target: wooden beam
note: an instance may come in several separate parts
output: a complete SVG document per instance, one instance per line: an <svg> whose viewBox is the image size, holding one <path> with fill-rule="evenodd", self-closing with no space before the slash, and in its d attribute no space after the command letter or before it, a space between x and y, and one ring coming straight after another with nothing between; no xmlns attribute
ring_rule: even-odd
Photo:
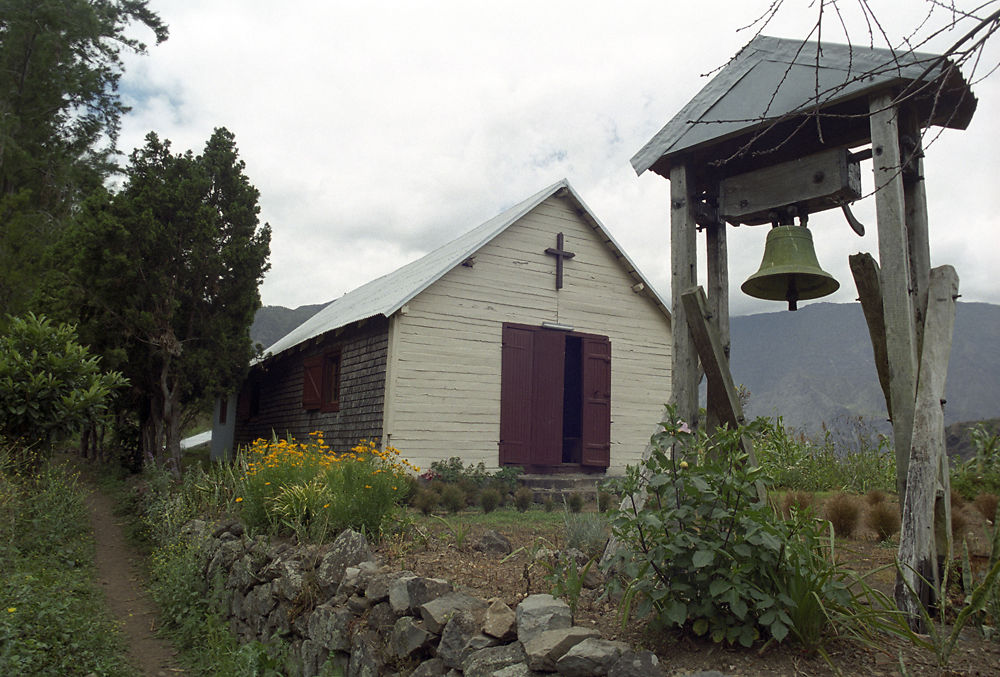
<svg viewBox="0 0 1000 677"><path fill-rule="evenodd" d="M719 395L717 412L720 424L726 425L731 429L735 429L744 423L745 419L719 335L711 323L706 296L703 288L699 286L682 294L682 299L692 331L692 335L710 388L714 388ZM741 439L741 446L751 466L757 466L756 455L751 441L745 434ZM762 501L766 501L766 491L762 483L757 483L758 498Z"/></svg>
<svg viewBox="0 0 1000 677"><path fill-rule="evenodd" d="M730 356L729 288L726 223L717 221L705 228L706 236L708 297L709 322L718 336L724 358L728 367ZM709 381L707 388L707 426L710 433L719 423L720 419L718 412L719 408L724 405L720 398L724 398L725 394L721 392L718 385Z"/></svg>
<svg viewBox="0 0 1000 677"><path fill-rule="evenodd" d="M945 441L943 408L947 371L953 331L958 284L957 274L952 266L942 266L931 271L929 278L929 301L914 418L914 426L908 464L907 492L904 500L898 557L901 567L901 580L897 580L895 594L898 608L907 615L911 628L918 632L927 632L917 604L927 606L934 601L939 584L937 567L938 555L935 528L935 511L946 521L950 515L941 503L949 501L947 465L945 459ZM939 523L939 532L951 526Z"/></svg>
<svg viewBox="0 0 1000 677"><path fill-rule="evenodd" d="M860 253L849 256L849 263L857 288L862 309L866 320L873 349L875 366L883 393L889 418L892 419L892 406L886 342L885 326L878 264L869 253Z"/></svg>
<svg viewBox="0 0 1000 677"><path fill-rule="evenodd" d="M670 172L671 207L671 297L673 349L672 354L672 386L671 401L676 405L677 413L692 429L698 427L698 361L681 296L683 292L697 284L697 256L695 199L692 193L694 179L692 170L687 165L675 165Z"/></svg>
<svg viewBox="0 0 1000 677"><path fill-rule="evenodd" d="M836 148L724 179L719 188L719 211L721 218L729 222L759 225L771 222L770 210L794 204L809 213L816 213L855 201L861 197L862 191L859 160L852 158L846 148Z"/></svg>
<svg viewBox="0 0 1000 677"><path fill-rule="evenodd" d="M897 485L901 501L905 495L909 452L912 432L917 364L915 329L913 321L908 244L905 223L905 209L897 109L889 92L873 95L870 101L870 120L873 155L881 285L891 392L893 436L897 462Z"/></svg>

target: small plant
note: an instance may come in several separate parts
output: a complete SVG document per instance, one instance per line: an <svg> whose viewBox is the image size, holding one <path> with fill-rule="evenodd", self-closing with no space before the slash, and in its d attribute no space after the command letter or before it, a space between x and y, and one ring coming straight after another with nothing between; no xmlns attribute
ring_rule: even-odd
<svg viewBox="0 0 1000 677"><path fill-rule="evenodd" d="M429 489L420 489L411 501L413 507L420 511L423 515L429 515L440 505L440 495L436 492Z"/></svg>
<svg viewBox="0 0 1000 677"><path fill-rule="evenodd" d="M554 499L550 496L546 496L543 502L543 510L548 513L551 513L555 509L556 505Z"/></svg>
<svg viewBox="0 0 1000 677"><path fill-rule="evenodd" d="M584 504L584 498L579 492L573 492L566 498L566 504L569 510L574 513L580 513Z"/></svg>
<svg viewBox="0 0 1000 677"><path fill-rule="evenodd" d="M599 512L604 513L608 511L614 498L611 493L603 490L598 492L598 499L597 504Z"/></svg>
<svg viewBox="0 0 1000 677"><path fill-rule="evenodd" d="M850 538L856 530L860 515L860 507L855 497L844 492L840 492L828 500L824 508L824 514L831 523L837 536L843 538Z"/></svg>
<svg viewBox="0 0 1000 677"><path fill-rule="evenodd" d="M974 504L976 508L986 520L993 521L996 515L998 505L1000 505L1000 496L993 493L981 493L975 499Z"/></svg>
<svg viewBox="0 0 1000 677"><path fill-rule="evenodd" d="M526 512L532 505L534 501L534 492L528 487L521 487L515 492L514 499L515 507L521 512Z"/></svg>
<svg viewBox="0 0 1000 677"><path fill-rule="evenodd" d="M481 491L479 495L479 504L484 513L490 513L498 507L501 501L501 495L498 489L492 488L486 488Z"/></svg>
<svg viewBox="0 0 1000 677"><path fill-rule="evenodd" d="M782 504L782 513L785 517L789 517L793 508L798 512L804 512L812 508L813 500L813 496L808 492L796 490L786 492Z"/></svg>
<svg viewBox="0 0 1000 677"><path fill-rule="evenodd" d="M551 594L565 600L570 609L571 620L575 619L580 598L586 578L591 568L595 563L595 559L591 559L581 568L575 558L562 553L552 566L547 579L551 586Z"/></svg>
<svg viewBox="0 0 1000 677"><path fill-rule="evenodd" d="M900 530L900 517L898 509L893 505L886 501L883 501L870 505L866 517L866 525L875 532L880 542L886 542Z"/></svg>
<svg viewBox="0 0 1000 677"><path fill-rule="evenodd" d="M448 512L457 513L466 507L466 494L460 487L454 484L448 484L443 488L440 498L441 504Z"/></svg>
<svg viewBox="0 0 1000 677"><path fill-rule="evenodd" d="M463 523L453 523L440 516L433 516L444 524L453 540L457 549L463 550L469 533L469 526Z"/></svg>
<svg viewBox="0 0 1000 677"><path fill-rule="evenodd" d="M600 515L592 513L571 513L567 512L564 519L565 523L566 544L568 548L578 549L590 558L598 558L603 551L608 539L607 523Z"/></svg>

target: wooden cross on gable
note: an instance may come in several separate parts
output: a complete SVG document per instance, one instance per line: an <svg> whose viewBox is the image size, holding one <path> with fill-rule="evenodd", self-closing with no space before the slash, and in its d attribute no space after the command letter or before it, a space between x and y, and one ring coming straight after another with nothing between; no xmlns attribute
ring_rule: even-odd
<svg viewBox="0 0 1000 677"><path fill-rule="evenodd" d="M556 257L556 290L563 288L563 267L564 259L570 259L574 257L575 253L564 250L564 234L561 232L557 234L557 242L555 248L550 247L545 250L545 254Z"/></svg>

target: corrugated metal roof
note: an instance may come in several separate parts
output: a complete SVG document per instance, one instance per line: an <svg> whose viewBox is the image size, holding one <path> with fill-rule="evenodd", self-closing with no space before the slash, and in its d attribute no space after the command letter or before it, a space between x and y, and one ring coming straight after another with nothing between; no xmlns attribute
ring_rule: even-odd
<svg viewBox="0 0 1000 677"><path fill-rule="evenodd" d="M265 357L273 356L320 335L361 320L379 315L389 317L421 292L495 238L545 200L561 191L565 191L579 206L582 213L616 256L629 274L648 288L658 306L669 317L668 305L621 248L568 182L564 179L550 186L421 258L347 293L331 303L265 350Z"/></svg>
<svg viewBox="0 0 1000 677"><path fill-rule="evenodd" d="M753 40L728 64L631 159L637 174L641 174L662 159L689 152L760 128L778 119L834 105L895 84L903 86L917 81L931 83L946 73L947 61L934 54L824 43L817 61L817 47L815 42L759 36ZM975 100L958 71L946 75L961 82L955 82L959 110L949 112L937 111L932 123L965 129L975 109ZM926 94L931 97L936 93L933 87Z"/></svg>

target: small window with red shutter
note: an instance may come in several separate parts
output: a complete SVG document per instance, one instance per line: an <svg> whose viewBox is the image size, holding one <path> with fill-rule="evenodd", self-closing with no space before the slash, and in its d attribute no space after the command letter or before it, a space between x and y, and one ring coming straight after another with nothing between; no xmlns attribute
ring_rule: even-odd
<svg viewBox="0 0 1000 677"><path fill-rule="evenodd" d="M302 403L303 408L308 410L339 411L340 397L341 351L337 349L322 354L310 356L303 361L303 380Z"/></svg>

